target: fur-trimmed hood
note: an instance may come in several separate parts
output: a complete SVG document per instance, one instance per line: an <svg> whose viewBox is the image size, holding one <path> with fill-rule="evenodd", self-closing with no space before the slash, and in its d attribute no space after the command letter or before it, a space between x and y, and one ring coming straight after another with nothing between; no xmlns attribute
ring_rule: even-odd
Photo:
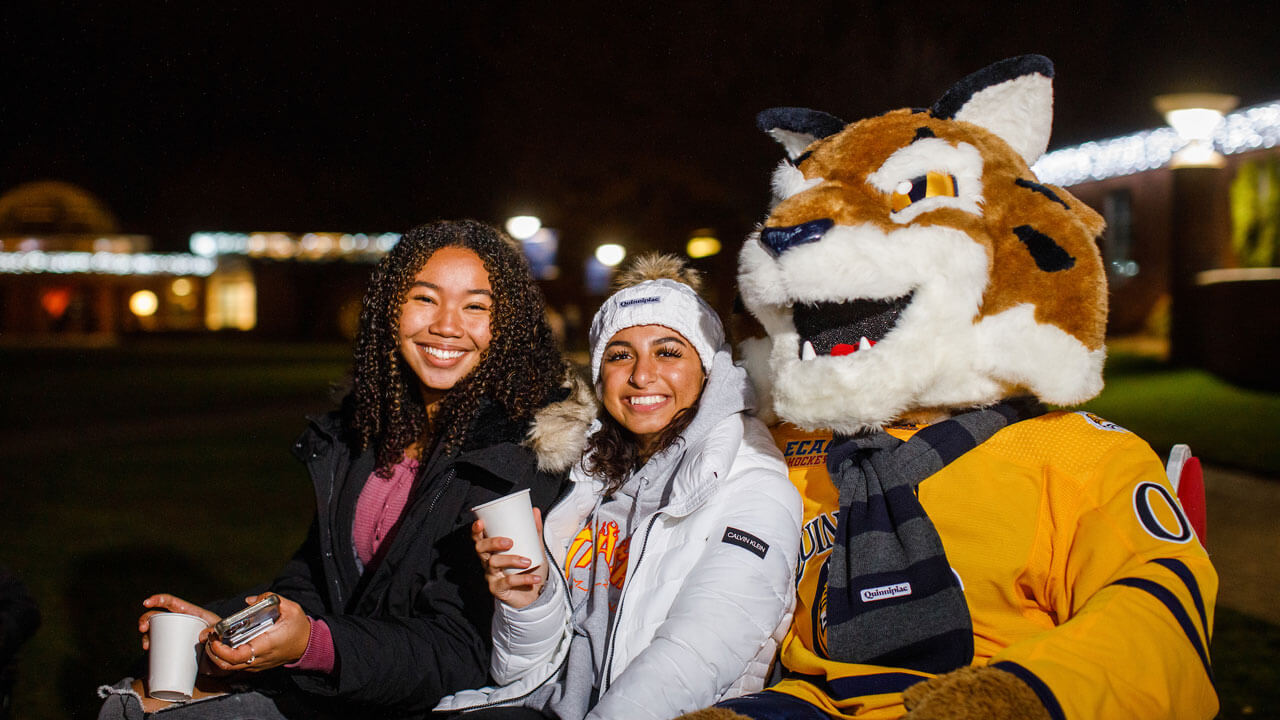
<svg viewBox="0 0 1280 720"><path fill-rule="evenodd" d="M551 403L539 410L529 428L523 444L533 450L537 458L538 469L547 472L559 472L566 471L581 459L588 437L588 430L599 412L592 384L588 381L585 368L572 365L567 368L562 388L563 399Z"/></svg>

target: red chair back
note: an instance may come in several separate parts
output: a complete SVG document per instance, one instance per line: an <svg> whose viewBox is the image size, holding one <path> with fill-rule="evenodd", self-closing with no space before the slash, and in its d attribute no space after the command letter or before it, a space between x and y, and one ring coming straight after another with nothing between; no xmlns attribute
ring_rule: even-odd
<svg viewBox="0 0 1280 720"><path fill-rule="evenodd" d="M1180 443L1172 448L1166 469L1170 482L1173 486L1185 514L1202 545L1207 546L1206 502L1202 467L1198 458L1192 455L1188 446Z"/></svg>

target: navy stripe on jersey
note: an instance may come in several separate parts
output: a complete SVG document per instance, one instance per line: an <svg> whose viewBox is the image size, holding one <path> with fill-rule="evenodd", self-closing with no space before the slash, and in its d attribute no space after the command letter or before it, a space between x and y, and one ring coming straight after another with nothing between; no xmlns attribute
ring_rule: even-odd
<svg viewBox="0 0 1280 720"><path fill-rule="evenodd" d="M993 664L992 667L1011 673L1029 686L1036 694L1053 720L1065 720L1066 715L1051 688L1032 672L1020 664L1010 661L1000 661Z"/></svg>
<svg viewBox="0 0 1280 720"><path fill-rule="evenodd" d="M931 679L925 676L896 672L889 672L830 679L820 675L807 675L785 670L783 679L803 681L813 686L827 696L837 701L870 695L900 693L920 682Z"/></svg>
<svg viewBox="0 0 1280 720"><path fill-rule="evenodd" d="M1198 584L1191 570L1180 560L1169 558L1158 558L1153 561L1165 567L1174 573L1182 580L1191 596L1199 614L1203 638L1209 639L1210 635L1205 607Z"/></svg>
<svg viewBox="0 0 1280 720"><path fill-rule="evenodd" d="M1200 658L1206 673L1212 684L1214 680L1212 670L1207 653L1192 619L1173 593L1162 585L1150 580L1139 578L1125 578L1117 580L1114 584L1136 588L1147 592L1160 601L1167 607L1187 636Z"/></svg>

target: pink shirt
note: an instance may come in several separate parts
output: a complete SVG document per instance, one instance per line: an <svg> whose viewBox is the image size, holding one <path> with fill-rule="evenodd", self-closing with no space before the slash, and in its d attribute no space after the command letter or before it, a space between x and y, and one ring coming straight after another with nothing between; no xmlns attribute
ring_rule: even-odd
<svg viewBox="0 0 1280 720"><path fill-rule="evenodd" d="M357 555L364 566L368 567L384 540L395 527L407 501L418 467L418 460L403 457L392 469L391 478L383 478L374 473L370 475L358 499L354 515L352 537Z"/></svg>
<svg viewBox="0 0 1280 720"><path fill-rule="evenodd" d="M418 460L404 458L393 467L391 478L383 478L375 473L370 475L358 499L353 520L352 540L361 563L367 568L376 555L384 540L396 526L406 503L418 468ZM307 647L299 660L285 667L331 674L335 663L336 655L330 630L324 621L312 619Z"/></svg>

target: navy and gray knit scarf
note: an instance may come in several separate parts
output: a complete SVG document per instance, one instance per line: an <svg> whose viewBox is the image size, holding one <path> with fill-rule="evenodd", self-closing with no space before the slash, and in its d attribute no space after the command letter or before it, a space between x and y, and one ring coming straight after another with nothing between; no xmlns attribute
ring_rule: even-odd
<svg viewBox="0 0 1280 720"><path fill-rule="evenodd" d="M917 499L917 485L1006 426L1045 412L1034 400L1015 399L987 408L968 412L922 429L905 443L881 431L853 437L836 436L826 460L832 481L840 492L836 545L831 554L827 591L827 652L831 658L845 662L915 669L940 674L972 663L974 631L960 582L950 567L938 533Z"/></svg>

